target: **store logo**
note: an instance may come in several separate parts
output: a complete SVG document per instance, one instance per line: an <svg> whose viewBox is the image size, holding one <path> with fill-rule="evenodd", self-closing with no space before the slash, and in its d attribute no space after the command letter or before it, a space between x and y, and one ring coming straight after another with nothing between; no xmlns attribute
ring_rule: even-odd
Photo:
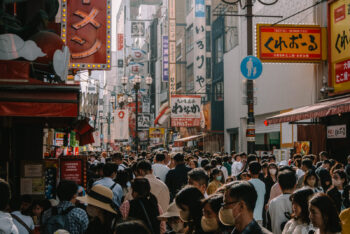
<svg viewBox="0 0 350 234"><path fill-rule="evenodd" d="M335 23L336 23L345 19L345 5L343 5L339 7L334 10L334 17Z"/></svg>

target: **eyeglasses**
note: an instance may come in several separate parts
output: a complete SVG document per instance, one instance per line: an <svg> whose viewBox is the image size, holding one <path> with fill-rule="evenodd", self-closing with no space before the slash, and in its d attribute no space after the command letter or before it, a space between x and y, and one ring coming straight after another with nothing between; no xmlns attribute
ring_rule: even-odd
<svg viewBox="0 0 350 234"><path fill-rule="evenodd" d="M226 203L225 202L223 203L221 203L221 207L226 207L233 204L240 202L238 201L235 201Z"/></svg>

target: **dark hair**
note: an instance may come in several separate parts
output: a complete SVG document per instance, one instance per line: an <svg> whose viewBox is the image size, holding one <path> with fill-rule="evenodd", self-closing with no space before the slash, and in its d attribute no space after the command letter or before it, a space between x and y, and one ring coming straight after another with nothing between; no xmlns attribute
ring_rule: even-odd
<svg viewBox="0 0 350 234"><path fill-rule="evenodd" d="M250 183L246 181L237 181L236 183L232 183L232 185L228 187L229 195L230 197L235 198L239 201L244 201L249 211L254 211L256 201L258 196L256 191L253 185Z"/></svg>
<svg viewBox="0 0 350 234"><path fill-rule="evenodd" d="M321 151L319 154L319 156L323 156L327 158L328 160L328 152L324 151Z"/></svg>
<svg viewBox="0 0 350 234"><path fill-rule="evenodd" d="M202 215L202 205L201 200L204 198L202 193L196 187L192 186L187 186L183 188L177 193L177 194L175 198L176 205L180 208L184 205L188 206L190 213L190 217L194 219L195 223L200 224L201 219Z"/></svg>
<svg viewBox="0 0 350 234"><path fill-rule="evenodd" d="M127 188L127 181L128 183L131 179L130 174L130 169L128 168L123 169L125 170L119 170L117 171L117 175L115 181L117 183L123 188Z"/></svg>
<svg viewBox="0 0 350 234"><path fill-rule="evenodd" d="M255 161L251 162L250 161L248 169L252 175L258 175L260 172L262 168L260 164L261 163L259 163Z"/></svg>
<svg viewBox="0 0 350 234"><path fill-rule="evenodd" d="M274 155L270 155L269 158L269 160L274 159L272 160L276 161L276 157Z"/></svg>
<svg viewBox="0 0 350 234"><path fill-rule="evenodd" d="M323 168L319 168L317 171L319 172L317 173L319 177L321 186L323 189L323 191L327 191L331 185L332 183L332 178L329 171L327 169ZM328 186L327 183L327 182L329 182Z"/></svg>
<svg viewBox="0 0 350 234"><path fill-rule="evenodd" d="M218 165L221 165L222 163L222 158L218 156L214 158L216 159L214 160L216 160Z"/></svg>
<svg viewBox="0 0 350 234"><path fill-rule="evenodd" d="M143 170L141 171L147 172L152 171L152 163L151 165L150 161L146 160L142 160L138 162L137 163L136 168L137 172L139 170Z"/></svg>
<svg viewBox="0 0 350 234"><path fill-rule="evenodd" d="M205 170L201 168L195 168L188 172L188 178L197 182L201 185L206 184L204 185L208 186L208 182L209 178Z"/></svg>
<svg viewBox="0 0 350 234"><path fill-rule="evenodd" d="M296 176L294 171L284 170L283 170L279 172L278 177L278 182L282 190L292 189L295 187L296 183Z"/></svg>
<svg viewBox="0 0 350 234"><path fill-rule="evenodd" d="M312 167L313 163L311 159L303 159L302 161L302 165L307 167L307 169L312 169Z"/></svg>
<svg viewBox="0 0 350 234"><path fill-rule="evenodd" d="M203 169L206 165L210 164L209 160L207 159L203 159L200 164L200 165Z"/></svg>
<svg viewBox="0 0 350 234"><path fill-rule="evenodd" d="M157 162L161 162L165 160L165 155L162 153L157 153L155 158Z"/></svg>
<svg viewBox="0 0 350 234"><path fill-rule="evenodd" d="M173 158L175 162L183 162L184 160L184 155L180 153L177 153Z"/></svg>
<svg viewBox="0 0 350 234"><path fill-rule="evenodd" d="M249 154L247 158L247 164L248 166L250 162L257 161L258 159L257 155L253 154Z"/></svg>
<svg viewBox="0 0 350 234"><path fill-rule="evenodd" d="M142 221L138 220L128 220L130 221L125 221L120 223L116 225L115 232L113 233L120 234L128 234L132 233L143 234L151 234L151 233L147 227Z"/></svg>
<svg viewBox="0 0 350 234"><path fill-rule="evenodd" d="M123 160L123 156L122 153L118 152L114 154L110 157L113 159L116 159Z"/></svg>
<svg viewBox="0 0 350 234"><path fill-rule="evenodd" d="M212 167L216 167L216 165L218 165L217 161L218 160L214 159L210 161L212 162L210 163Z"/></svg>
<svg viewBox="0 0 350 234"><path fill-rule="evenodd" d="M345 171L341 169L337 169L332 173L334 174L338 174L341 179L344 179L343 187L345 187L347 184L347 177L345 172L343 172Z"/></svg>
<svg viewBox="0 0 350 234"><path fill-rule="evenodd" d="M308 205L308 201L311 195L315 194L314 193L312 189L298 189L300 190L296 190L290 197L290 202L298 204L301 208L301 212L300 217L296 217L294 213L292 218L299 219L304 223L308 224L310 223Z"/></svg>
<svg viewBox="0 0 350 234"><path fill-rule="evenodd" d="M78 185L73 181L65 180L61 180L57 188L57 195L60 201L70 201L78 191Z"/></svg>
<svg viewBox="0 0 350 234"><path fill-rule="evenodd" d="M10 199L9 204L9 206L12 212L13 211L20 211L21 204L23 200L22 200L20 196L14 196Z"/></svg>
<svg viewBox="0 0 350 234"><path fill-rule="evenodd" d="M311 178L309 177L314 176L316 179L315 187L317 187L319 183L319 179L315 171L313 170L308 170L305 174L303 184L306 186L310 186L307 182L308 178Z"/></svg>
<svg viewBox="0 0 350 234"><path fill-rule="evenodd" d="M209 204L212 210L217 214L218 214L221 207L221 205L223 202L223 195L221 194L214 194L208 197L203 200L202 201L202 207L203 207L207 204Z"/></svg>
<svg viewBox="0 0 350 234"><path fill-rule="evenodd" d="M341 232L342 228L341 225L341 221L340 221L338 212L334 202L329 196L323 193L316 193L311 199L309 202L310 205L317 207L320 211L322 215L323 222L325 226L326 231L335 233L337 232Z"/></svg>
<svg viewBox="0 0 350 234"><path fill-rule="evenodd" d="M103 176L106 177L110 177L112 174L117 172L117 165L112 163L106 163L103 167Z"/></svg>
<svg viewBox="0 0 350 234"><path fill-rule="evenodd" d="M230 158L229 156L224 156L223 159L224 162L229 162Z"/></svg>
<svg viewBox="0 0 350 234"><path fill-rule="evenodd" d="M148 180L144 178L136 178L132 181L131 186L132 190L137 193L140 197L146 197L150 196L150 191L151 189L150 184Z"/></svg>

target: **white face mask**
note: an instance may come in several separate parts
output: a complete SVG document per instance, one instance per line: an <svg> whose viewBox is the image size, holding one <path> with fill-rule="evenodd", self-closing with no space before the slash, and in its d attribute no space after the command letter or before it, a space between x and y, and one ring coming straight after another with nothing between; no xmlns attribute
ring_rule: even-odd
<svg viewBox="0 0 350 234"><path fill-rule="evenodd" d="M188 222L189 220L190 213L187 209L187 211L180 210L180 219L184 222Z"/></svg>
<svg viewBox="0 0 350 234"><path fill-rule="evenodd" d="M227 226L234 226L235 224L235 218L234 218L232 213L232 209L227 209L221 208L219 212L219 218L222 224L226 225Z"/></svg>
<svg viewBox="0 0 350 234"><path fill-rule="evenodd" d="M219 229L219 225L218 222L216 218L206 218L204 215L201 220L201 226L204 232L213 232Z"/></svg>
<svg viewBox="0 0 350 234"><path fill-rule="evenodd" d="M184 224L183 222L179 222L175 224L172 224L170 225L173 231L177 233L183 230L184 228Z"/></svg>
<svg viewBox="0 0 350 234"><path fill-rule="evenodd" d="M277 169L269 169L270 174L275 175L276 175Z"/></svg>

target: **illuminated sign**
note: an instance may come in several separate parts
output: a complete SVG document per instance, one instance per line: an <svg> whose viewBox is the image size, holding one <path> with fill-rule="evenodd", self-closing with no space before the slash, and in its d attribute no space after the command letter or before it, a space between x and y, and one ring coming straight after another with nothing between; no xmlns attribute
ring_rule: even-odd
<svg viewBox="0 0 350 234"><path fill-rule="evenodd" d="M257 57L266 62L318 62L322 60L322 29L317 26L291 25L276 25L278 26L261 25L257 24L257 29Z"/></svg>
<svg viewBox="0 0 350 234"><path fill-rule="evenodd" d="M332 1L328 4L329 16L328 22L329 26L328 41L329 55L329 86L334 87L334 93L336 94L348 92L350 91L350 23L350 0L340 0L336 1Z"/></svg>
<svg viewBox="0 0 350 234"><path fill-rule="evenodd" d="M70 63L69 67L79 69L101 69L105 70L111 68L111 0L62 0L62 11L61 34L62 39L69 48L71 53Z"/></svg>

